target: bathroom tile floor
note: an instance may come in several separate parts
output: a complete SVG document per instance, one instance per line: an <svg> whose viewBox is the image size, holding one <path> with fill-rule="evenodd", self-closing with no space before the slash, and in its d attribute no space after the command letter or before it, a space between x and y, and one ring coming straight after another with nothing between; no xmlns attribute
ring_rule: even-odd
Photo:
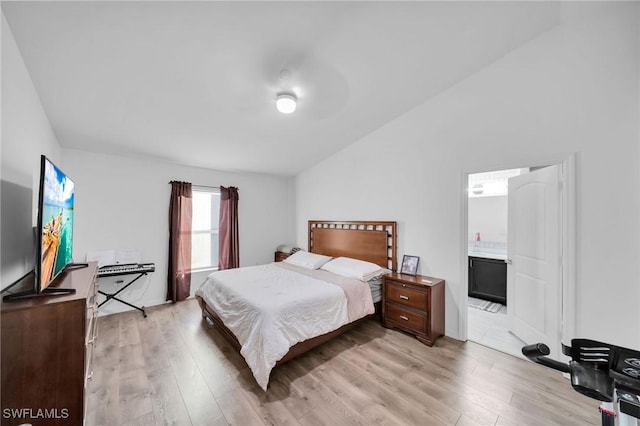
<svg viewBox="0 0 640 426"><path fill-rule="evenodd" d="M492 313L474 308L468 307L468 340L475 342L480 344L523 359L521 348L525 343L509 332L507 320L507 307L503 306L497 313Z"/></svg>

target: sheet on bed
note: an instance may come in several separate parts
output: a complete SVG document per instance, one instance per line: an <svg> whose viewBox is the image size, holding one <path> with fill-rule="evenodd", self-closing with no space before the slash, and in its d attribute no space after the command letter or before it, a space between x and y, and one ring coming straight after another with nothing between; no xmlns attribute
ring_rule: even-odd
<svg viewBox="0 0 640 426"><path fill-rule="evenodd" d="M366 282L353 278L344 277L325 270L312 270L281 262L272 264L273 266L286 269L339 286L343 290L348 302L347 306L349 318L349 323L374 312L373 302L370 288Z"/></svg>
<svg viewBox="0 0 640 426"><path fill-rule="evenodd" d="M382 299L382 276L368 280L367 282L369 286L373 302L374 303L380 302Z"/></svg>
<svg viewBox="0 0 640 426"><path fill-rule="evenodd" d="M196 293L212 307L224 323L236 336L242 347L241 352L260 386L266 391L270 373L276 362L288 352L289 348L297 343L332 331L347 323L374 312L369 286L365 282L354 279L341 277L326 271L314 271L281 263L263 265L220 271L210 274Z"/></svg>

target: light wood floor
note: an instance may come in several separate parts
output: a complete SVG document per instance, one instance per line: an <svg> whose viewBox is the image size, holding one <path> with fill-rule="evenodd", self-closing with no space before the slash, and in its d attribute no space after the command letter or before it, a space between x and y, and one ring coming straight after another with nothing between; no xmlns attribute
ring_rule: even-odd
<svg viewBox="0 0 640 426"><path fill-rule="evenodd" d="M439 425L548 425L552 424L571 425L599 424L598 403L575 392L561 375L541 366L497 352L474 343L464 343L441 337L431 349L408 335L383 328L376 321L368 321L355 329L273 370L268 391L264 392L258 387L243 359L227 342L216 329L205 321L195 300L149 308L146 320L138 311L99 317L99 334L94 359L94 377L88 386L87 425L267 425Z"/></svg>

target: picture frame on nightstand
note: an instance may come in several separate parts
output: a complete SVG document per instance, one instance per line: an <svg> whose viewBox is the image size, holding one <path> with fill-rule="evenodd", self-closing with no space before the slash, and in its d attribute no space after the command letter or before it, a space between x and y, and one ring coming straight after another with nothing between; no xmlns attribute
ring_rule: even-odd
<svg viewBox="0 0 640 426"><path fill-rule="evenodd" d="M404 274L413 275L417 274L418 265L419 261L419 256L405 255L404 254L400 273Z"/></svg>

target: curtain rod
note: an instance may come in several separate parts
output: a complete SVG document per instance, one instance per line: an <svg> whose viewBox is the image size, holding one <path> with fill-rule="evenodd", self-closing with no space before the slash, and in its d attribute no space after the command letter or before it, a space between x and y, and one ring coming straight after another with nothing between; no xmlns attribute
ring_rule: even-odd
<svg viewBox="0 0 640 426"><path fill-rule="evenodd" d="M192 187L208 188L215 189L220 189L220 187L218 186L204 185L192 184ZM171 182L175 182L177 181L172 181L168 183L171 184L173 183Z"/></svg>
<svg viewBox="0 0 640 426"><path fill-rule="evenodd" d="M192 187L208 188L213 189L220 189L220 187L219 186L201 185L196 184L192 184Z"/></svg>

